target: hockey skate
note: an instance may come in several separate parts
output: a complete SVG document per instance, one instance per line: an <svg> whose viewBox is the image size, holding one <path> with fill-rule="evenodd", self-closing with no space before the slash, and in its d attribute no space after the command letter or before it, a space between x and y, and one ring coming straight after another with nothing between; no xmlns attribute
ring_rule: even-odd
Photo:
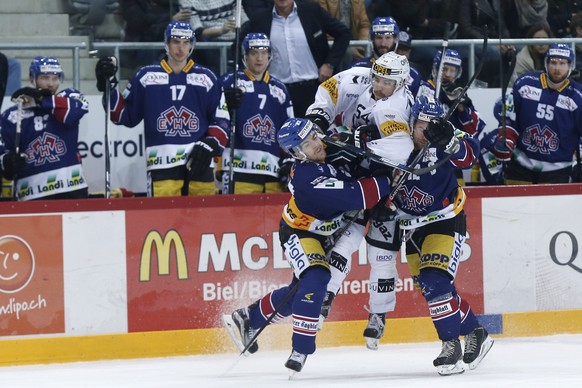
<svg viewBox="0 0 582 388"><path fill-rule="evenodd" d="M250 329L250 324L248 308L245 307L234 311L231 315L223 315L222 317L224 325L233 341L241 353L254 337L256 330ZM245 356L254 353L258 350L258 344L255 340L245 353Z"/></svg>
<svg viewBox="0 0 582 388"><path fill-rule="evenodd" d="M325 296L323 302L320 312L317 328L318 331L322 329L323 324L324 320L328 318L331 308L332 303L336 295L332 292L331 291L327 291Z"/></svg>
<svg viewBox="0 0 582 388"><path fill-rule="evenodd" d="M285 367L289 369L290 378L296 373L301 371L305 363L306 359L308 355L306 354L300 353L293 349L291 355L285 363Z"/></svg>
<svg viewBox="0 0 582 388"><path fill-rule="evenodd" d="M465 371L462 356L463 356L461 346L459 339L455 339L442 342L442 350L438 357L433 361L433 365L436 367L439 374L444 376L463 373Z"/></svg>
<svg viewBox="0 0 582 388"><path fill-rule="evenodd" d="M363 334L366 340L366 347L371 350L378 350L379 342L382 337L384 333L385 325L385 313L369 313L369 320L366 328Z"/></svg>
<svg viewBox="0 0 582 388"><path fill-rule="evenodd" d="M489 336L487 331L481 326L479 326L470 333L465 336L465 343L463 360L470 370L477 368L477 367L490 350L494 342L494 340Z"/></svg>

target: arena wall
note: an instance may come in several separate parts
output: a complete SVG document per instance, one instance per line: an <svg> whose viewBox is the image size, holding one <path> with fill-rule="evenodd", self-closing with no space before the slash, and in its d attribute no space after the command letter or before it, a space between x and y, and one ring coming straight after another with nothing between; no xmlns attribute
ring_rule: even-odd
<svg viewBox="0 0 582 388"><path fill-rule="evenodd" d="M291 274L278 242L278 220L289 194L176 198L141 198L15 203L0 203L0 347L0 365L236 352L220 322L221 315L252 302L268 291L290 282ZM578 247L582 238L582 224L576 215L582 199L582 184L540 186L467 188L468 238L464 247L456 286L494 337L582 333L582 293L578 292L582 276L582 261ZM353 258L353 268L332 308L332 315L318 336L317 346L364 345L362 334L367 318L368 267L363 244ZM420 292L414 288L404 259L398 261L397 307L389 317L383 343L437 341L436 335ZM289 348L291 329L288 321L268 328L260 337L261 349Z"/></svg>

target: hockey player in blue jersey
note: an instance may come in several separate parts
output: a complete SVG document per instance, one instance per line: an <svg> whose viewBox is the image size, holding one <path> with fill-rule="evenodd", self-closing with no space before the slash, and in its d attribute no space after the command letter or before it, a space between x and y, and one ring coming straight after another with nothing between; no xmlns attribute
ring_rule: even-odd
<svg viewBox="0 0 582 388"><path fill-rule="evenodd" d="M456 180L454 170L470 168L477 158L479 151L478 141L464 132L456 130L450 122L443 120L444 113L439 103L427 96L420 96L412 107L411 120L415 150L410 155L409 164L430 141L429 148L415 168L433 165L446 158L444 163L431 172L420 176L412 174L396 178L394 204L398 209L398 217L406 245L406 256L412 277L428 303L429 312L438 335L442 342L442 351L433 363L440 375L461 374L465 369L465 364L471 369L475 369L492 346L493 341L484 328L479 324L466 299L462 299L455 287L454 281L459 267L461 250L466 234L466 221L463 207L467 196ZM464 356L459 339L460 334L465 336ZM403 184L398 185L399 178Z"/></svg>
<svg viewBox="0 0 582 388"><path fill-rule="evenodd" d="M18 112L17 105L4 111L1 118L1 135L7 151L1 158L3 174L8 179L13 179L16 175L15 198L22 201L40 199L65 199L88 198L88 186L84 177L80 155L78 151L79 121L88 111L88 104L80 92L74 89L67 89L57 92L64 77L61 65L56 58L39 56L32 60L29 73L32 87L24 87L14 92L12 96L13 101L22 100L22 113ZM19 144L16 144L17 138L16 132L19 120L21 129Z"/></svg>
<svg viewBox="0 0 582 388"><path fill-rule="evenodd" d="M308 119L288 119L278 132L278 140L281 147L295 158L289 185L292 196L282 213L279 235L286 257L292 268L294 276L289 285L269 293L251 305L234 311L231 316L224 316L225 324L241 351L249 344L256 331L267 323L268 317L278 308L274 321L292 315L293 322L292 353L284 365L292 371L300 372L308 355L314 353L316 348L315 340L320 311L330 276L329 264L326 258L333 247L334 240L346 225L345 212L375 207L381 197L389 194L389 179L385 176L368 177L357 180L326 162L326 147L318 135L319 128ZM259 350L256 341L247 349L251 354ZM287 298L291 291L293 297Z"/></svg>
<svg viewBox="0 0 582 388"><path fill-rule="evenodd" d="M378 17L374 19L370 26L370 31L369 38L372 44L372 55L352 63L350 67L366 67L371 68L375 61L384 54L392 51L396 51L399 44L399 38L400 29L395 19L389 16L384 17ZM416 96L421 80L421 75L414 67L410 66L410 72L405 82L413 96Z"/></svg>
<svg viewBox="0 0 582 388"><path fill-rule="evenodd" d="M111 121L132 128L144 120L144 136L147 156L148 196L207 195L215 194L214 174L212 158L221 155L228 141L229 117L220 83L215 74L210 70L197 64L189 57L193 50L195 41L194 31L189 23L173 21L167 27L164 33L167 57L159 63L142 67L129 83L122 94L113 87L111 93ZM113 57L100 59L96 66L97 87L101 91L105 91L106 82L111 82L116 72L116 63Z"/></svg>
<svg viewBox="0 0 582 388"><path fill-rule="evenodd" d="M267 69L271 55L270 39L263 33L251 33L246 35L242 42L244 70L240 70L237 75L237 88L233 87L234 73L224 75L221 79L230 111L236 110L234 115L236 122L235 138L230 140L235 143L234 162L234 194L284 192L287 174L280 174L280 167L285 159L276 139L277 131L288 118L293 116L293 108L286 86L279 80L271 76ZM222 162L223 182L230 184L227 180L231 168L229 147L223 152ZM228 193L223 186L223 193Z"/></svg>
<svg viewBox="0 0 582 388"><path fill-rule="evenodd" d="M456 83L460 78L462 74L462 58L457 50L447 49L446 48L444 58L442 56L442 50L438 51L433 60L431 75L430 79L426 81L422 81L419 87L417 97L424 95L434 98L436 94L438 71L441 61L444 61L441 79L441 89L438 94L440 103L442 104L446 112L452 104L459 98L463 98L455 110L451 115L450 120L454 126L473 136L477 136L485 127L485 123L466 94L461 97L460 93L463 88Z"/></svg>
<svg viewBox="0 0 582 388"><path fill-rule="evenodd" d="M517 79L512 89L513 110L508 113L505 131L500 127L494 152L499 161L507 162L504 167L505 184L569 183L573 156L582 136L582 85L568 78L575 65L574 53L568 44L554 43L548 49L545 59L545 72L528 72Z"/></svg>

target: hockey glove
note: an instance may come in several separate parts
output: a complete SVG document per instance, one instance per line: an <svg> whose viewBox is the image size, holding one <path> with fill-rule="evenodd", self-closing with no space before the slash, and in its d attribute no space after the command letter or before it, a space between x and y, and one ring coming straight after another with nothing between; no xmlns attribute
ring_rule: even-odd
<svg viewBox="0 0 582 388"><path fill-rule="evenodd" d="M504 162L511 160L512 154L515 149L518 136L517 132L511 127L506 127L504 132L504 128L498 128L498 133L492 151L495 156L497 160Z"/></svg>
<svg viewBox="0 0 582 388"><path fill-rule="evenodd" d="M290 175L294 160L293 158L281 158L279 161L279 166L278 177L279 181L282 185L286 187L290 179Z"/></svg>
<svg viewBox="0 0 582 388"><path fill-rule="evenodd" d="M106 90L106 82L111 82L112 88L116 86L118 81L117 80L116 75L118 68L117 63L117 59L113 56L109 57L100 58L97 63L95 68L95 72L97 83L97 87L98 91L103 92Z"/></svg>
<svg viewBox="0 0 582 388"><path fill-rule="evenodd" d="M366 143L369 141L376 140L380 138L380 133L378 127L375 125L372 124L368 125L364 125L357 127L354 131L354 145L362 149L366 149Z"/></svg>
<svg viewBox="0 0 582 388"><path fill-rule="evenodd" d="M49 89L39 89L31 87L25 87L17 90L12 94L11 98L13 102L17 102L19 99L23 99L23 108L25 109L34 107L40 105L44 97L53 96Z"/></svg>
<svg viewBox="0 0 582 388"><path fill-rule="evenodd" d="M17 173L18 174L24 170L26 166L26 154L22 153L18 154L10 152L8 152L1 156L0 157L0 164L5 177L11 181Z"/></svg>
<svg viewBox="0 0 582 388"><path fill-rule="evenodd" d="M306 115L305 118L309 120L316 125L325 133L328 129L330 125L330 122L326 119L327 113L326 115L324 111L319 112L318 113L319 109L312 111L311 113Z"/></svg>
<svg viewBox="0 0 582 388"><path fill-rule="evenodd" d="M194 180L204 174L205 171L209 168L212 157L222 155L222 149L215 138L206 138L196 142L187 160L186 167L189 172L190 179Z"/></svg>
<svg viewBox="0 0 582 388"><path fill-rule="evenodd" d="M450 122L441 118L441 119L432 120L424 131L424 136L430 143L438 148L442 149L449 154L454 154L459 150L460 146L459 140L455 136L455 128Z"/></svg>
<svg viewBox="0 0 582 388"><path fill-rule="evenodd" d="M242 89L238 88L229 88L224 90L225 99L228 107L231 110L236 110L240 108L244 97L244 93Z"/></svg>
<svg viewBox="0 0 582 388"><path fill-rule="evenodd" d="M381 222L393 221L395 219L397 211L396 207L388 197L387 197L380 200L373 208L369 210L368 216L372 221Z"/></svg>

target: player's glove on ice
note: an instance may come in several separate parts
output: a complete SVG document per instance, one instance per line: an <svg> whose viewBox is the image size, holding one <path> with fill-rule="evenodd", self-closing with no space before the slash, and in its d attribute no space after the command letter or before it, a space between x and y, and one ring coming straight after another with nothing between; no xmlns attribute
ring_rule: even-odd
<svg viewBox="0 0 582 388"><path fill-rule="evenodd" d="M212 157L222 155L222 148L219 144L218 140L214 138L206 138L196 142L188 158L186 167L189 172L190 179L196 179L203 175L209 167Z"/></svg>
<svg viewBox="0 0 582 388"><path fill-rule="evenodd" d="M117 84L116 74L118 69L117 63L117 59L112 56L110 57L106 57L99 59L97 63L95 68L95 72L97 83L97 87L98 91L103 92L106 90L106 82L110 82L113 87Z"/></svg>
<svg viewBox="0 0 582 388"><path fill-rule="evenodd" d="M224 90L225 99L228 107L231 110L236 110L240 108L242 104L244 96L243 90L239 88L229 88Z"/></svg>
<svg viewBox="0 0 582 388"><path fill-rule="evenodd" d="M0 157L0 164L2 168L3 173L6 178L12 180L15 175L23 171L26 166L26 154L22 153L18 154L12 152L8 152L1 156Z"/></svg>
<svg viewBox="0 0 582 388"><path fill-rule="evenodd" d="M292 166L293 166L294 160L293 158L281 158L279 161L279 165L278 178L281 184L285 186L287 186L288 183L290 179L290 175Z"/></svg>
<svg viewBox="0 0 582 388"><path fill-rule="evenodd" d="M432 120L424 131L424 136L430 143L438 148L442 149L449 154L454 154L459 150L460 146L459 140L455 136L455 128L450 122L442 118L438 119Z"/></svg>

